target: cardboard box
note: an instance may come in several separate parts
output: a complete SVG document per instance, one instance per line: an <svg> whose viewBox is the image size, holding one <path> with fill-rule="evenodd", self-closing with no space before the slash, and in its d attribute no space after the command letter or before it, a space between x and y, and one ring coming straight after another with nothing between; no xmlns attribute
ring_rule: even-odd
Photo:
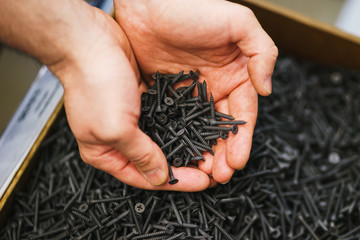
<svg viewBox="0 0 360 240"><path fill-rule="evenodd" d="M240 3L252 9L265 30L269 34L280 49L292 55L319 62L328 65L335 65L360 70L360 38L348 34L332 26L317 21L297 13L264 1L258 0L238 0L233 2ZM37 138L31 149L10 183L0 201L0 223L6 219L6 215L9 211L12 197L16 191L26 179L26 173L31 170L32 161L40 144L56 118L61 113L62 105L62 99L56 106L46 124Z"/></svg>

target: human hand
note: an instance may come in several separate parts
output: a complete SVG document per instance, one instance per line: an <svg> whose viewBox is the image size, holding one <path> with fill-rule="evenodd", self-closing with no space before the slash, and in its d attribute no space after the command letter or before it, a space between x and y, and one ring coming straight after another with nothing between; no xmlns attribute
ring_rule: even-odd
<svg viewBox="0 0 360 240"><path fill-rule="evenodd" d="M50 67L63 83L64 89L64 103L69 124L77 140L82 159L87 163L112 175L123 182L136 187L150 189L166 189L188 191L197 191L207 188L209 184L209 177L204 173L196 169L174 169L174 174L182 180L176 185L167 184L168 169L165 157L159 147L144 133L140 130L137 123L140 115L140 93L146 90L145 84L141 80L131 48L126 37L117 23L104 13L94 8L98 26L106 26L105 32L98 32L84 44L86 51L78 50L76 55L72 56L71 61L66 59ZM91 31L97 31L96 25ZM192 185L195 180L199 185Z"/></svg>
<svg viewBox="0 0 360 240"><path fill-rule="evenodd" d="M199 169L213 177L217 182L224 183L229 181L235 169L241 169L245 166L250 154L253 132L257 116L258 101L257 93L264 96L271 94L271 77L278 52L276 47L270 38L263 30L253 14L249 9L240 5L224 1L206 0L175 0L171 1L151 0L115 0L115 7L116 19L124 30L131 44L141 71L147 81L151 81L150 74L156 71L173 73L198 69L200 73L199 79L205 79L208 86L208 91L213 93L217 110L231 115L238 119L244 120L248 123L239 127L238 135L232 135L225 141L219 139L214 151L216 155L204 154L206 162L199 162ZM180 182L184 179L179 175Z"/></svg>

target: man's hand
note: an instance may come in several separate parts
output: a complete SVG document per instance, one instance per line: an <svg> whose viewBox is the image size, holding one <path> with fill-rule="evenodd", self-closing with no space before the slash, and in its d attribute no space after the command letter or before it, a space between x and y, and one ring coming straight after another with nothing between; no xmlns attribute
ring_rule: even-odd
<svg viewBox="0 0 360 240"><path fill-rule="evenodd" d="M147 136L140 130L137 124L140 112L140 93L145 90L145 85L141 82L136 62L129 43L125 35L117 23L109 16L100 10L92 7L83 1L70 0L58 1L25 0L2 2L0 10L0 39L9 45L27 52L40 59L60 80L64 87L65 108L70 126L77 140L82 159L97 168L109 173L127 184L141 188L154 189L166 189L188 191L198 191L208 187L210 181L208 176L200 170L194 169L175 169L174 174L182 180L174 186L167 184L156 186L167 182L168 172L166 160L159 147Z"/></svg>
<svg viewBox="0 0 360 240"><path fill-rule="evenodd" d="M156 71L174 73L184 70L200 70L200 80L205 79L208 85L208 91L213 93L218 111L230 114L237 119L246 120L247 124L239 127L238 135L231 135L227 141L219 140L215 150L215 155L205 154L206 162L201 162L199 168L206 173L213 176L216 181L222 183L229 181L235 169L243 169L249 157L253 132L257 116L257 93L264 96L271 94L271 77L278 52L276 47L270 38L263 30L253 14L249 9L237 4L224 1L210 0L175 0L171 1L153 0L115 0L116 18L128 37L143 75L147 80L151 82L150 74Z"/></svg>

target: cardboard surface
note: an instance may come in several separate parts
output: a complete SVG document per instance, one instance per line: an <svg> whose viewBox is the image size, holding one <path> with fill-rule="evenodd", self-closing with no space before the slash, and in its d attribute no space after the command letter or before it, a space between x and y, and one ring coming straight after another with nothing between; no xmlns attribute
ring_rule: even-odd
<svg viewBox="0 0 360 240"><path fill-rule="evenodd" d="M341 66L360 70L360 38L347 33L331 25L323 23L293 11L287 9L262 0L234 0L236 2L248 7L253 11L266 32L270 35L273 40L278 47L280 49L295 56L301 57L328 65Z"/></svg>

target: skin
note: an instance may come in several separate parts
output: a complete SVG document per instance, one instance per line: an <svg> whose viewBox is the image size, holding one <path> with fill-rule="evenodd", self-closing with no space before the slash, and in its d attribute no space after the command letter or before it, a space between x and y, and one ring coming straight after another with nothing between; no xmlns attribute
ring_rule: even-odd
<svg viewBox="0 0 360 240"><path fill-rule="evenodd" d="M270 78L277 54L276 48L248 9L221 1L199 1L191 5L189 1L158 2L154 1L116 1L116 16L120 25L104 13L80 0L47 1L37 0L18 0L2 2L0 10L0 41L30 54L37 58L43 63L58 77L64 88L65 109L70 126L77 140L82 159L89 164L112 175L127 184L141 188L161 190L199 191L216 184L209 174L218 182L224 182L231 178L233 171L245 165L251 146L251 139L257 111L257 92L263 95L269 94L271 87ZM216 148L214 158L207 156L208 161L197 168L181 168L173 169L175 175L180 181L175 185L169 185L166 160L159 147L137 127L137 123L140 113L140 95L146 88L140 78L139 68L148 81L149 74L157 70L175 72L182 70L199 69L201 73L201 79L206 79L216 101L216 109L231 114L249 122L245 126L240 128L238 135L232 136L226 141L221 141ZM182 32L197 29L196 35L184 38ZM201 13L204 6L209 9L208 14ZM180 22L183 27L171 32ZM178 13L177 19L167 11ZM230 12L222 17L223 11ZM181 13L176 9L183 9Z"/></svg>
<svg viewBox="0 0 360 240"><path fill-rule="evenodd" d="M124 30L131 44L143 76L151 82L150 74L156 71L176 73L182 70L200 70L200 80L205 79L208 85L208 97L212 91L216 105L216 110L232 115L237 119L246 120L247 124L240 126L238 135L231 135L226 141L218 140L218 145L214 148L215 155L206 154L206 162L201 162L198 168L212 177L216 182L225 183L229 181L235 169L243 169L249 157L254 127L256 122L258 105L257 94L268 96L271 92L271 77L278 52L276 47L270 38L263 30L253 14L249 9L240 5L224 1L212 0L200 0L196 1L186 0L161 1L157 0L115 0L116 19Z"/></svg>

